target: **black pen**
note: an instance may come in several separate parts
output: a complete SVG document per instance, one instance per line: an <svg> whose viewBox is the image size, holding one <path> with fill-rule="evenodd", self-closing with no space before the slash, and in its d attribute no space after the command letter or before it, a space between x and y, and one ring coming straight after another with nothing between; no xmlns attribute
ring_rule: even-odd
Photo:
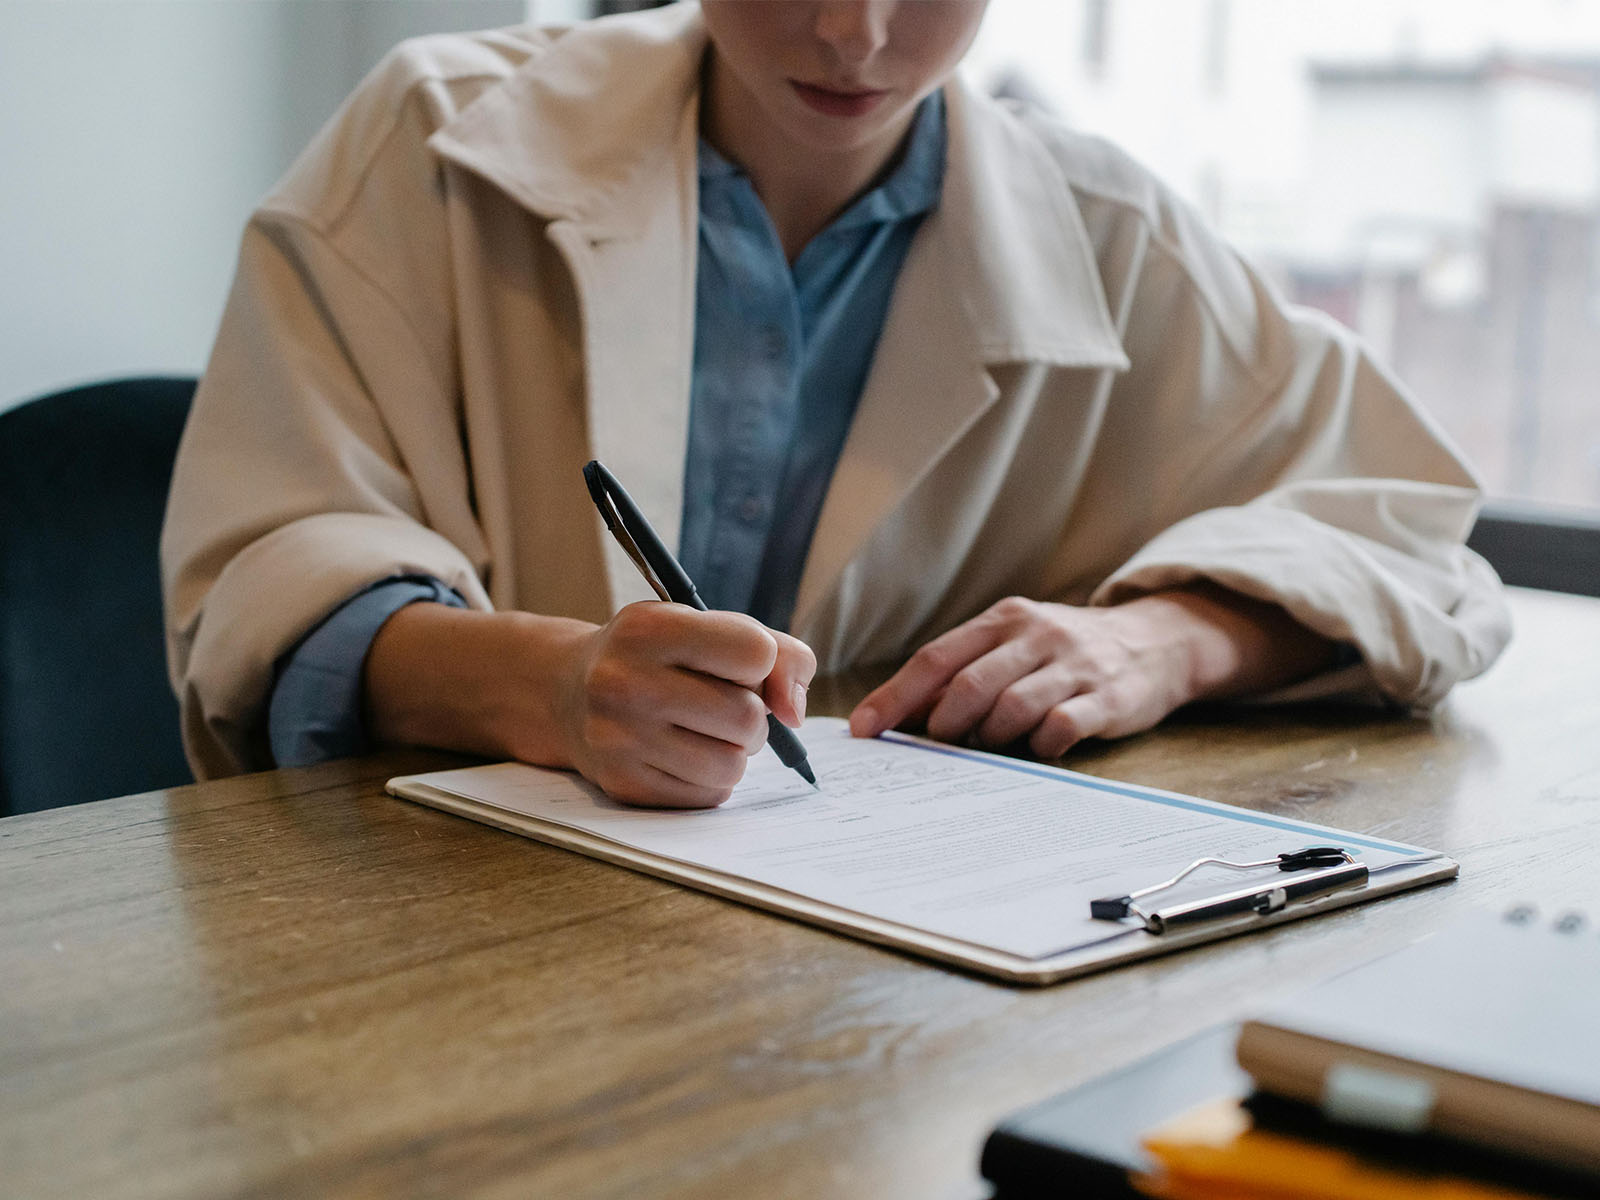
<svg viewBox="0 0 1600 1200"><path fill-rule="evenodd" d="M665 546L615 476L597 460L592 460L582 468L586 485L609 530L662 600L680 603L704 611L708 611L694 584ZM794 770L815 788L817 783L803 746L795 734L769 712L767 742L784 765Z"/></svg>

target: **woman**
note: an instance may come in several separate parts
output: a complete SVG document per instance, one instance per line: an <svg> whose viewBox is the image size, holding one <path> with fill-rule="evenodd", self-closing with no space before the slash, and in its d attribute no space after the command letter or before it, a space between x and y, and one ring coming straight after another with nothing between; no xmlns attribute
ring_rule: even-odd
<svg viewBox="0 0 1600 1200"><path fill-rule="evenodd" d="M1477 504L1471 473L1342 328L1288 308L1155 181L1112 149L981 97L952 74L982 20L984 0L710 0L551 33L522 30L408 43L371 76L263 205L246 232L237 279L179 458L164 545L172 659L193 764L204 775L354 752L373 741L432 745L577 769L621 800L678 807L720 803L763 741L765 712L798 724L813 671L913 656L851 716L857 735L920 719L932 734L1059 755L1078 739L1144 730L1189 700L1240 695L1364 695L1425 707L1494 660L1509 632L1493 573L1461 545ZM578 474L590 456L617 472L718 612L650 602L631 565L607 541Z"/></svg>

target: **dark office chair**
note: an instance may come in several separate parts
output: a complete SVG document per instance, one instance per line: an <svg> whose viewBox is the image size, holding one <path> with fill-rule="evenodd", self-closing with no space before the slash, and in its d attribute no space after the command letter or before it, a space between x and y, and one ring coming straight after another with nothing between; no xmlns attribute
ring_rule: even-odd
<svg viewBox="0 0 1600 1200"><path fill-rule="evenodd" d="M136 378L82 387L38 399L0 414L0 816L189 782L192 778L181 753L176 704L165 677L157 543L177 444L195 387L194 378Z"/></svg>
<svg viewBox="0 0 1600 1200"><path fill-rule="evenodd" d="M1494 501L1484 506L1467 544L1490 561L1506 584L1600 597L1600 517L1574 512L1553 511L1547 507L1508 501Z"/></svg>

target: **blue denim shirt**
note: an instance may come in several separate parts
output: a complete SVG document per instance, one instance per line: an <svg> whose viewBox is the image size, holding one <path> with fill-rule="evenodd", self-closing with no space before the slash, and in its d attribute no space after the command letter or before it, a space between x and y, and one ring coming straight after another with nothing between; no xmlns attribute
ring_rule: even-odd
<svg viewBox="0 0 1600 1200"><path fill-rule="evenodd" d="M746 173L702 142L699 159L700 200L694 372L679 558L709 608L748 612L772 628L787 629L811 537L874 353L897 277L921 217L938 203L944 160L943 99L936 93L922 103L897 168L879 185L860 197L787 263L775 230Z"/></svg>
<svg viewBox="0 0 1600 1200"><path fill-rule="evenodd" d="M747 174L702 140L698 157L699 215L694 357L679 558L709 607L747 612L775 629L787 629L816 521L876 348L894 287L920 219L939 203L946 143L942 97L934 92L920 106L900 160L884 181L860 197L806 245L791 265ZM411 602L430 601L465 606L460 596L436 580L407 577L380 581L340 606L282 658L269 706L269 740L278 766L304 765L363 752L368 746L361 706L361 672L370 644L387 617Z"/></svg>

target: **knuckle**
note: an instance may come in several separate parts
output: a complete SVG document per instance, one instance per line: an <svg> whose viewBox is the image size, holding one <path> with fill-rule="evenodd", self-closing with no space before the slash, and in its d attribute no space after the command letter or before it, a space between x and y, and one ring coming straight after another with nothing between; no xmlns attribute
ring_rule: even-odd
<svg viewBox="0 0 1600 1200"><path fill-rule="evenodd" d="M743 747L731 747L728 751L716 753L704 784L714 789L725 789L729 791L742 780L749 757L744 751Z"/></svg>
<svg viewBox="0 0 1600 1200"><path fill-rule="evenodd" d="M1013 624L1028 621L1036 614L1037 603L1022 596L1012 595L1001 599L991 606L989 612L996 618L1008 624Z"/></svg>
<svg viewBox="0 0 1600 1200"><path fill-rule="evenodd" d="M655 623L661 605L651 601L638 601L628 604L617 611L612 622L616 629L630 631L643 627L647 628Z"/></svg>
<svg viewBox="0 0 1600 1200"><path fill-rule="evenodd" d="M740 612L719 610L714 617L732 633L752 644L765 640L775 645L775 640L769 630L753 617L748 614Z"/></svg>
<svg viewBox="0 0 1600 1200"><path fill-rule="evenodd" d="M1040 729L1029 739L1029 748L1037 756L1044 759L1058 758L1073 744L1068 740L1063 740Z"/></svg>
<svg viewBox="0 0 1600 1200"><path fill-rule="evenodd" d="M602 766L592 775L592 780L608 795L617 800L627 803L636 804L643 803L647 798L640 789L638 780L633 773L612 765L607 764Z"/></svg>
<svg viewBox="0 0 1600 1200"><path fill-rule="evenodd" d="M1125 677L1113 675L1096 690L1097 706L1105 715L1113 717L1129 714L1139 707L1138 691Z"/></svg>
<svg viewBox="0 0 1600 1200"><path fill-rule="evenodd" d="M658 643L664 632L664 621L670 619L663 614L672 606L650 601L640 601L627 605L616 613L610 624L612 642L620 651L629 652Z"/></svg>
<svg viewBox="0 0 1600 1200"><path fill-rule="evenodd" d="M718 807L727 801L733 794L733 787L729 786L697 789L695 807L710 808Z"/></svg>
<svg viewBox="0 0 1600 1200"><path fill-rule="evenodd" d="M958 665L953 651L937 639L924 645L913 654L910 661L911 665L923 671L942 674Z"/></svg>
<svg viewBox="0 0 1600 1200"><path fill-rule="evenodd" d="M597 714L592 708L584 713L578 727L578 734L582 744L590 756L599 756L602 762L611 748L612 738L612 723L602 715ZM594 781L601 782L597 773Z"/></svg>
<svg viewBox="0 0 1600 1200"><path fill-rule="evenodd" d="M958 673L951 681L946 690L946 697L958 705L966 705L974 703L982 699L986 689L975 671L965 670Z"/></svg>
<svg viewBox="0 0 1600 1200"><path fill-rule="evenodd" d="M771 671L777 660L779 647L776 635L747 613L719 612L713 615L716 622L717 636L725 654L729 655L742 673L765 675Z"/></svg>
<svg viewBox="0 0 1600 1200"><path fill-rule="evenodd" d="M753 744L759 745L764 739L767 727L766 718L767 709L760 697L753 692L741 689L741 694L736 699L736 729L740 736L738 740L745 745Z"/></svg>
<svg viewBox="0 0 1600 1200"><path fill-rule="evenodd" d="M997 727L1013 728L1023 723L1029 714L1029 706L1027 700L1013 687L1007 687L996 699L990 711L990 722Z"/></svg>
<svg viewBox="0 0 1600 1200"><path fill-rule="evenodd" d="M808 680L815 675L818 665L814 651L805 643L787 635L783 635L784 645L788 647L798 669L797 673L801 679Z"/></svg>
<svg viewBox="0 0 1600 1200"><path fill-rule="evenodd" d="M1080 739L1070 720L1054 719L1048 716L1030 738L1030 748L1042 757L1055 757L1062 754Z"/></svg>
<svg viewBox="0 0 1600 1200"><path fill-rule="evenodd" d="M1057 654L1069 652L1083 645L1084 641L1081 630L1069 621L1046 619L1037 623L1032 630L1032 634L1039 644Z"/></svg>
<svg viewBox="0 0 1600 1200"><path fill-rule="evenodd" d="M777 660L779 649L777 639L771 631L752 618L745 617L751 626L748 639L749 649L756 666L764 666L765 670L770 671Z"/></svg>
<svg viewBox="0 0 1600 1200"><path fill-rule="evenodd" d="M1064 740L1068 743L1078 740L1082 735L1080 722L1071 710L1059 707L1052 710L1041 725L1041 729L1046 732L1055 740Z"/></svg>
<svg viewBox="0 0 1600 1200"><path fill-rule="evenodd" d="M926 726L928 735L939 740L953 740L965 732L968 726L966 722L953 715L947 710L937 708L927 717Z"/></svg>
<svg viewBox="0 0 1600 1200"><path fill-rule="evenodd" d="M633 692L632 674L623 663L610 656L601 656L590 665L585 682L585 688L591 706L603 712L613 712L625 706L626 702Z"/></svg>

